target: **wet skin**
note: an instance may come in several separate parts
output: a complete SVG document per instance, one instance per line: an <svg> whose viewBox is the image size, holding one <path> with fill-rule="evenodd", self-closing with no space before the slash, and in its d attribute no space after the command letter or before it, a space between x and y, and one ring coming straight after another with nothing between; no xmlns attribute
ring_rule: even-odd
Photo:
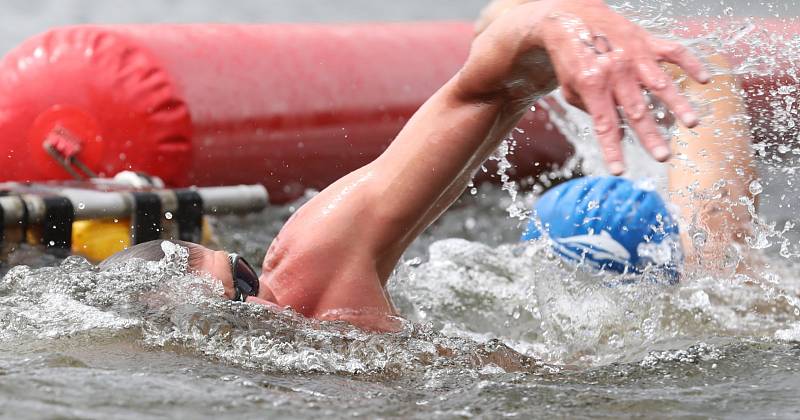
<svg viewBox="0 0 800 420"><path fill-rule="evenodd" d="M406 247L459 197L477 169L486 160L534 102L560 84L570 102L589 110L611 172L623 171L617 106L623 108L646 148L660 161L671 155L639 93L644 87L656 92L688 127L699 123L694 112L659 65L663 62L674 62L700 83L709 79L700 62L679 44L658 40L596 0L542 0L533 4L520 5L496 19L473 43L470 55L460 72L431 97L411 119L388 149L378 159L346 176L322 191L294 214L268 249L260 277L261 293L251 301L289 307L306 316L327 320L342 320L369 330L384 331L397 329L396 313L384 286ZM230 270L225 253L211 254L206 269L225 283L230 281ZM598 55L597 47L586 42L601 35L609 49ZM226 295L232 295L231 283L226 285Z"/></svg>
<svg viewBox="0 0 800 420"><path fill-rule="evenodd" d="M678 82L679 89L694 103L703 104L714 124L679 126L675 141L670 142L671 154L679 158L669 160L667 168L669 181L668 200L677 207L684 253L692 266L715 270L713 262L724 258L726 248L733 244L743 244L748 236L752 236L753 216L747 206L742 204L742 198L752 202L758 200L749 190L750 183L757 179L746 109L738 81L731 71L731 63L722 55L711 55L703 58L716 69L715 74L707 83L699 83L691 78L678 66L671 65L665 66L671 78ZM485 8L476 24L476 32L481 33L493 22L519 5L538 1L536 0L495 0ZM750 252L737 268L738 272L752 274L752 268L759 265L757 254ZM689 236L689 232L701 229L709 234L703 249L696 249ZM638 133L651 132L654 128L650 121L644 120ZM637 91L629 94L640 96Z"/></svg>
<svg viewBox="0 0 800 420"><path fill-rule="evenodd" d="M233 299L235 295L234 285L231 266L228 253L224 251L213 251L204 247L204 255L200 263L196 268L199 273L208 275L222 283L225 297L229 299ZM246 302L275 306L276 299L267 285L260 281L258 296L248 297Z"/></svg>

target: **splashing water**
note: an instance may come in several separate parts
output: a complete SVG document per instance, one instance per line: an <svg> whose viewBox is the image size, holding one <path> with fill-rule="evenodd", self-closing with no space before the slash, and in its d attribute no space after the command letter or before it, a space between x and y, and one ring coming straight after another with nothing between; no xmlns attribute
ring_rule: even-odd
<svg viewBox="0 0 800 420"><path fill-rule="evenodd" d="M47 405L50 396L36 384L60 390L61 400L82 406L81 398L63 391L69 382L108 401L122 398L122 406L106 403L101 407L110 415L142 412L149 401L164 412L198 415L186 404L166 405L158 401L190 401L224 415L261 410L310 414L317 406L356 406L368 414L406 416L410 413L458 412L457 406L471 406L465 413L478 414L472 403L505 398L516 413L543 414L551 403L573 414L555 390L580 389L601 399L608 386L629 392L647 381L654 389L640 398L654 398L662 387L683 387L677 381L703 373L708 381L725 383L728 376L742 375L744 363L760 374L764 357L771 357L787 372L800 368L793 345L781 343L797 339L800 328L795 302L800 286L792 275L794 267L777 261L770 265L768 281L758 285L734 274L723 278L696 273L680 287L631 282L610 287L616 276L594 275L564 264L543 244L520 245L498 235L495 223L508 215L493 203L509 199L505 190L483 187L472 205L456 207L416 244L421 255L402 264L392 277L390 291L398 308L410 321L399 334L369 335L346 325L308 320L290 312L276 313L257 306L220 300L221 288L210 279L185 274L186 255L182 248L166 249L167 257L159 262L132 261L102 272L74 256L57 266L34 269L22 266L11 269L0 284L0 372L28 402ZM251 243L247 236L261 226L280 223L290 213L289 209L272 214L218 220L215 227L232 233L230 243ZM398 399L386 409L371 405L370 400L385 401L390 394ZM494 208L494 220L485 220L484 205ZM471 229L464 229L464 219L478 219ZM620 413L609 401L600 408ZM22 408L9 398L7 407ZM191 397L208 393L208 400Z"/></svg>
<svg viewBox="0 0 800 420"><path fill-rule="evenodd" d="M536 197L504 178L514 143L512 135L496 156L503 187L477 186L410 248L390 281L390 294L408 323L396 334L371 335L344 324L308 320L295 314L221 300L222 289L212 279L186 274L186 250L168 246L160 262L131 261L102 272L76 256L60 261L25 248L11 256L15 264L0 280L0 416L22 417L44 412L54 417L124 418L141 417L401 417L572 417L590 414L610 417L682 415L703 416L792 417L798 410L796 397L800 384L800 293L796 174L800 152L797 121L798 75L782 65L800 52L799 37L767 38L756 20L708 30L687 43L704 54L745 42L759 54L744 54L730 72L741 77L778 72L780 86L746 89L754 117L740 116L752 129L761 178L747 187L760 202L733 203L759 214L750 239L741 246L729 246L712 271L703 266L685 273L678 288L604 273L592 274L561 262L544 243L518 244L517 240ZM299 203L258 215L214 221L222 246L258 262L278 229ZM583 173L603 174L587 117L562 103L566 115L553 111L554 121L577 145ZM652 29L677 27L674 7L697 8L692 2L623 3L616 6ZM664 188L663 166L653 163L630 136L624 145L632 179L651 178L652 188ZM756 273L741 274L735 269L744 257L758 254L763 260ZM732 5L701 8L702 16L728 16ZM705 192L693 187L685 193L714 198L724 184ZM700 248L707 243L709 233L695 228L692 237ZM784 12L780 5L764 3L762 8L768 16Z"/></svg>

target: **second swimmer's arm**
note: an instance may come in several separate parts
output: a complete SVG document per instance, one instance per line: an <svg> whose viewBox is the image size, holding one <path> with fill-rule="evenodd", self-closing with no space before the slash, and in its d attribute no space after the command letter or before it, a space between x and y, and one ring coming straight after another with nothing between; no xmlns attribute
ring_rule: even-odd
<svg viewBox="0 0 800 420"><path fill-rule="evenodd" d="M671 144L674 158L670 163L669 182L671 201L679 206L683 223L681 227L684 248L691 260L718 260L724 247L733 242L743 242L750 233L752 218L748 206L741 203L740 198L753 199L749 191L749 184L758 178L752 161L753 157L745 107L736 78L730 74L716 75L709 85L703 86L688 80L683 81L684 91L696 102L705 104L711 113L707 120L714 122L691 129L681 128L677 137ZM730 66L722 57L715 57L711 61L719 68L726 69ZM702 230L698 237L693 242L691 235ZM697 249L694 242L702 243L702 249ZM676 77L681 73L675 70Z"/></svg>

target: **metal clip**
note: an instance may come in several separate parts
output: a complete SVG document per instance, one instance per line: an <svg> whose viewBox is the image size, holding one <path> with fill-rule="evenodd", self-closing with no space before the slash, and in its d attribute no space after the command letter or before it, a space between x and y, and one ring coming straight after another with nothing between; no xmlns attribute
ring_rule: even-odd
<svg viewBox="0 0 800 420"><path fill-rule="evenodd" d="M83 180L87 178L95 178L98 176L82 162L77 156L82 149L82 140L62 126L57 126L45 139L43 143L43 147L54 160L58 163L76 180Z"/></svg>

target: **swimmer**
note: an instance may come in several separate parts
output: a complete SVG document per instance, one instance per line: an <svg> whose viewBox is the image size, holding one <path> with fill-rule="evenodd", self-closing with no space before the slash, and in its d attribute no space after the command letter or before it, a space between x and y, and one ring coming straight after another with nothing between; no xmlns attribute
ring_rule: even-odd
<svg viewBox="0 0 800 420"><path fill-rule="evenodd" d="M522 237L523 241L547 238L558 256L591 272L640 273L647 270L662 280L676 282L685 268L704 268L718 271L722 268L720 262L733 263L738 273L750 272L752 253L748 253L739 261L725 261L730 246L742 245L751 234L752 220L756 200L748 186L757 179L747 122L741 116L746 115L736 79L723 71L704 85L687 78L680 68L671 65L668 70L686 95L695 102L708 104L708 110L715 124L688 129L680 127L677 137L670 143L673 155L681 158L668 161L667 201L647 182L636 182L614 177L590 177L571 180L546 192L537 202L534 216ZM535 0L495 0L485 8L476 24L476 33L481 33L488 25L513 8ZM710 57L711 64L722 70L728 69L730 65L722 56ZM670 202L677 211L669 210L666 202Z"/></svg>
<svg viewBox="0 0 800 420"><path fill-rule="evenodd" d="M700 121L686 98L682 97L660 65L663 61L676 64L700 84L711 78L702 63L679 44L657 39L619 15L600 0L542 0L532 4L522 4L490 23L472 43L470 54L460 71L420 108L381 157L330 185L294 213L268 248L260 277L238 256L193 245L189 246L191 269L222 281L227 298L282 308L289 307L300 314L323 320L341 320L371 331L392 331L399 328L397 313L384 287L407 246L462 194L473 175L509 133L534 102L560 84L570 102L590 112L605 158L612 173L621 174L625 169L621 153L618 106L623 109L642 142L654 158L662 162L670 157L670 148L658 132L640 93L643 88L656 93L686 127L695 127ZM153 252L150 244L142 244L111 257L113 262Z"/></svg>
<svg viewBox="0 0 800 420"><path fill-rule="evenodd" d="M752 274L754 252L740 253L735 248L745 245L746 238L752 237L752 225L757 199L749 190L749 186L756 178L747 124L737 117L743 115L743 104L738 95L736 82L730 75L714 76L708 87L689 82L683 87L690 97L708 104L717 124L712 127L698 127L693 132L683 131L671 143L674 154L680 158L669 161L667 194L663 198L650 180L637 182L615 177L588 177L571 180L550 189L537 201L533 217L522 237L523 241L547 238L555 252L566 261L592 272L640 273L647 271L669 282L677 282L684 270L702 268L718 274L724 269L733 267L735 272Z"/></svg>

